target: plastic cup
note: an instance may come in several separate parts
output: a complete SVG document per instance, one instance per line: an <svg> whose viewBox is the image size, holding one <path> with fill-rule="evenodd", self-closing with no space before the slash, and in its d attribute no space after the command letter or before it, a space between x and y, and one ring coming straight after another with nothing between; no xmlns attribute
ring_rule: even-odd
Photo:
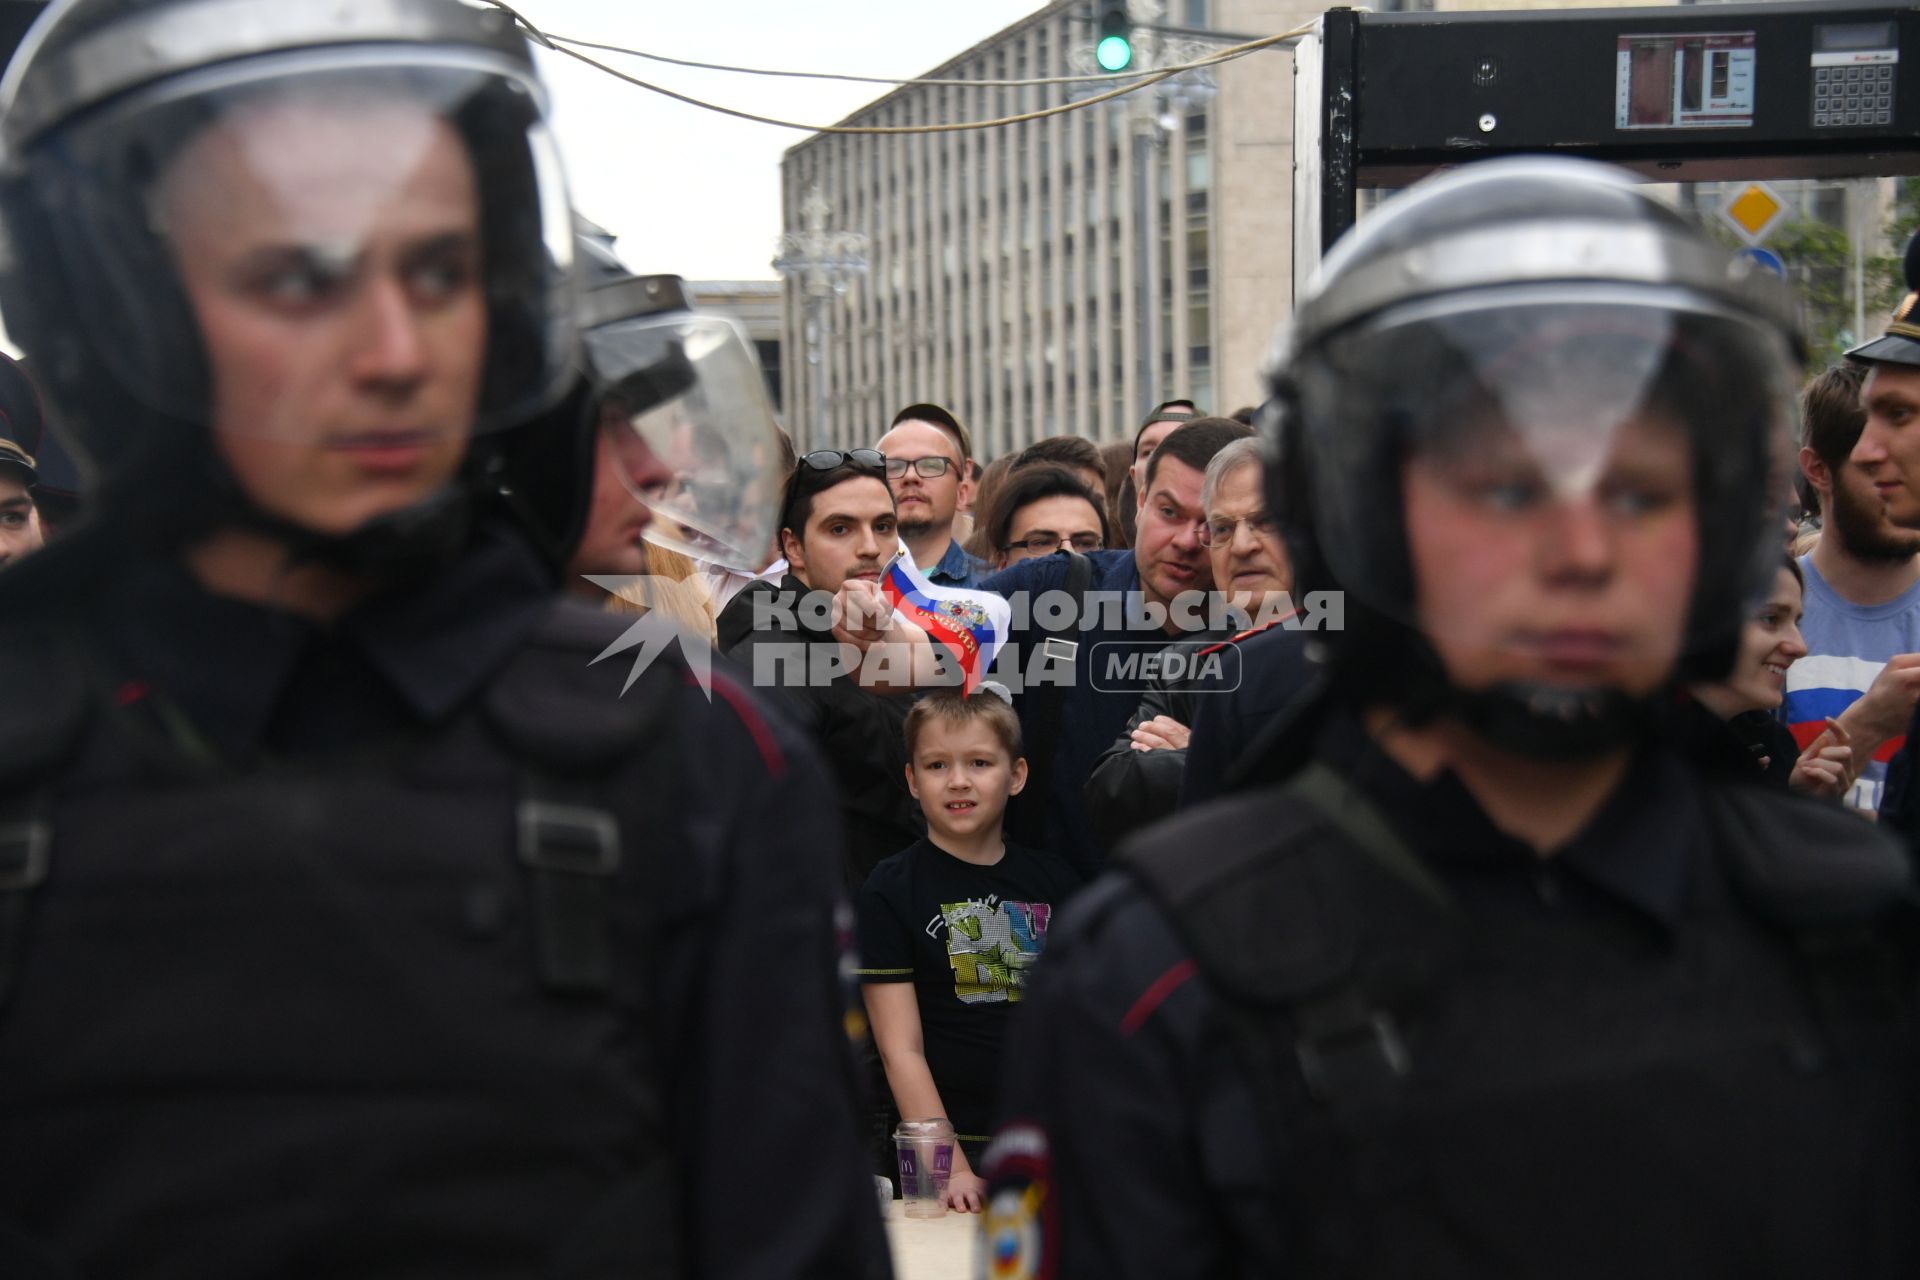
<svg viewBox="0 0 1920 1280"><path fill-rule="evenodd" d="M940 1218L946 1213L945 1198L951 1173L955 1139L954 1127L944 1118L921 1120L902 1120L894 1133L905 1217L913 1218Z"/></svg>

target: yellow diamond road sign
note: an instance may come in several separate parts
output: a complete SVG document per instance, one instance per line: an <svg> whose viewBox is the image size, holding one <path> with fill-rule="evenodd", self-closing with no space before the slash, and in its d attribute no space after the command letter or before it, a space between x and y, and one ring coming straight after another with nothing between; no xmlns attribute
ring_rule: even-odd
<svg viewBox="0 0 1920 1280"><path fill-rule="evenodd" d="M1761 243L1786 212L1785 201L1764 183L1753 182L1734 192L1721 209L1722 219L1751 244Z"/></svg>

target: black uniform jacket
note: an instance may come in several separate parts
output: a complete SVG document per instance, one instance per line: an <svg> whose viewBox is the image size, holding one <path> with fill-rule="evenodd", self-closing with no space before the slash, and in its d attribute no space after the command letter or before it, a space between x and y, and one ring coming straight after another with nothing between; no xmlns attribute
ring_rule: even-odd
<svg viewBox="0 0 1920 1280"><path fill-rule="evenodd" d="M1896 1034L1824 1041L1788 939L1736 894L1698 775L1666 752L1646 753L1588 827L1549 859L1499 832L1450 773L1423 784L1400 770L1346 714L1333 714L1310 736L1313 758L1368 798L1451 906L1442 912L1395 877L1374 876L1408 922L1447 922L1446 938L1465 941L1449 962L1385 969L1407 1001L1397 1022L1361 1020L1332 1038L1308 1030L1344 1007L1345 937L1366 937L1370 921L1345 919L1354 880L1304 878L1294 898L1242 894L1232 872L1273 858L1310 823L1301 798L1271 786L1184 812L1123 848L1119 863L1064 911L1007 1042L999 1134L988 1156L988 1243L1006 1276L1130 1278L1348 1276L1757 1276L1917 1274L1913 1207L1920 1185L1915 1129L1910 968L1888 979ZM1895 850L1854 818L1812 801L1752 787L1779 827L1806 820L1829 836L1811 860L1853 859L1896 900L1912 889ZM1216 930L1197 933L1151 884L1181 864L1214 900ZM1857 934L1881 913L1788 882L1779 899ZM1214 973L1223 955L1280 983L1280 1005L1252 1006L1239 974ZM1723 1023L1736 1054L1667 1057ZM1754 1025L1780 1040L1743 1041Z"/></svg>
<svg viewBox="0 0 1920 1280"><path fill-rule="evenodd" d="M1289 706L1313 691L1322 670L1313 653L1317 638L1313 631L1289 630L1284 625L1267 628L1239 642L1238 685L1222 693L1194 699L1180 790L1179 806L1190 807L1237 789L1247 769L1264 757L1263 735L1284 730Z"/></svg>
<svg viewBox="0 0 1920 1280"><path fill-rule="evenodd" d="M330 626L204 591L178 564L134 561L86 583L65 615L7 616L0 651L9 687L0 804L47 820L52 838L43 881L26 894L0 892L0 958L14 978L0 1015L0 1275L192 1277L868 1276L888 1272L884 1240L857 1136L858 1101L847 1034L848 922L837 888L840 826L824 770L803 738L728 675L706 688L671 654L622 701L627 657L593 663L631 620L558 603L531 552L505 532L484 532L456 564L359 605ZM547 945L610 953L604 990L548 979ZM77 668L92 719L64 758L48 737ZM31 754L59 761L35 776Z"/></svg>

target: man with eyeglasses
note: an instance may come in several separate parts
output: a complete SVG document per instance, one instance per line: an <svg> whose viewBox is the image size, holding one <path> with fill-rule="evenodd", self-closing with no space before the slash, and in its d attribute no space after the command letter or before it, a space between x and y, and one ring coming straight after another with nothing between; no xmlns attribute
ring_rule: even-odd
<svg viewBox="0 0 1920 1280"><path fill-rule="evenodd" d="M975 588L990 570L967 554L954 538L955 516L971 502L973 487L969 471L970 437L955 417L937 404L913 404L901 410L875 447L886 457L886 475L897 505L899 533L919 567L936 586Z"/></svg>
<svg viewBox="0 0 1920 1280"><path fill-rule="evenodd" d="M1206 691L1226 697L1250 681L1242 644L1278 624L1291 611L1291 569L1275 516L1267 504L1259 442L1242 438L1221 449L1206 467L1202 498L1208 516L1200 534L1208 553L1216 592L1231 608L1231 622L1210 633L1175 642L1168 651L1181 651L1181 660L1163 662L1124 730L1100 758L1086 784L1087 809L1100 839L1111 848L1127 835L1173 813L1179 804L1193 726L1211 699L1198 696Z"/></svg>
<svg viewBox="0 0 1920 1280"><path fill-rule="evenodd" d="M1055 465L1037 465L1017 469L1001 492L988 531L995 554L995 567L1000 570L1032 558L1053 555L1064 547L1086 555L1104 549L1109 539L1109 525L1103 507L1073 472Z"/></svg>
<svg viewBox="0 0 1920 1280"><path fill-rule="evenodd" d="M1016 839L1060 852L1088 875L1103 867L1107 850L1086 809L1084 787L1097 759L1125 727L1145 687L1137 663L1175 639L1203 628L1213 572L1200 538L1206 515L1202 500L1203 475L1213 456L1232 441L1250 436L1252 429L1228 419L1206 418L1187 423L1170 433L1150 458L1143 479L1136 537L1132 548L1092 552L1082 605L1059 625L1049 604L1074 595L1069 576L1074 557L1057 554L1032 557L986 579L981 586L1014 602L1014 629L1000 663L1018 663L1021 692L1016 702L1029 750L1031 781L1010 812Z"/></svg>

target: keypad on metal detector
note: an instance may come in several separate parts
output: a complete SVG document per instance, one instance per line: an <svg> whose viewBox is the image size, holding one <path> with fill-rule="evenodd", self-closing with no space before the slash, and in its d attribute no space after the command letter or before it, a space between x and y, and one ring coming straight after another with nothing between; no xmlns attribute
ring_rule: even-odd
<svg viewBox="0 0 1920 1280"><path fill-rule="evenodd" d="M1813 67L1812 124L1816 127L1850 127L1888 125L1892 123L1896 65Z"/></svg>

